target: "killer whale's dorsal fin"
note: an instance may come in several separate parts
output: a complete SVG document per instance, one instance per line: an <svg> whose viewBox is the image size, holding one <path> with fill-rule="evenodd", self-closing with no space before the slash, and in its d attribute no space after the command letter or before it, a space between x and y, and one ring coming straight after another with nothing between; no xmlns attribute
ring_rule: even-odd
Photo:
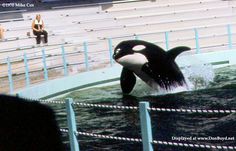
<svg viewBox="0 0 236 151"><path fill-rule="evenodd" d="M136 78L133 72L133 71L130 70L126 68L123 68L122 72L121 73L120 82L121 88L123 93L128 94L132 91L136 82Z"/></svg>
<svg viewBox="0 0 236 151"><path fill-rule="evenodd" d="M175 60L176 57L181 53L185 51L191 50L191 48L184 46L181 46L173 48L168 51L167 52L168 58L174 60Z"/></svg>

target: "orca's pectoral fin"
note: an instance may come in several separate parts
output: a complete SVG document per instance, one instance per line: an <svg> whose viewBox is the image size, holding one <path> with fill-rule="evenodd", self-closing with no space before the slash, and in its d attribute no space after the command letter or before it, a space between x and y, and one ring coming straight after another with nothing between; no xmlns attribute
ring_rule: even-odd
<svg viewBox="0 0 236 151"><path fill-rule="evenodd" d="M132 91L136 82L136 78L133 72L126 68L123 68L120 79L121 88L123 93L128 94Z"/></svg>
<svg viewBox="0 0 236 151"><path fill-rule="evenodd" d="M191 50L191 48L184 46L178 46L180 47L176 47L172 49L167 52L169 60L170 59L175 60L176 57L181 53L185 51L187 51Z"/></svg>

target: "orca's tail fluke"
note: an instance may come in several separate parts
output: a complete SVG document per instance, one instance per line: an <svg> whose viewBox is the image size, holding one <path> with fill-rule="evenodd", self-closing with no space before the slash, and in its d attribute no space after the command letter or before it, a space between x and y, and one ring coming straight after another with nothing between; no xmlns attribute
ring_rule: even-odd
<svg viewBox="0 0 236 151"><path fill-rule="evenodd" d="M174 60L175 60L176 57L181 53L185 51L187 51L191 50L191 48L184 46L181 46L177 47L170 49L167 53L169 59Z"/></svg>

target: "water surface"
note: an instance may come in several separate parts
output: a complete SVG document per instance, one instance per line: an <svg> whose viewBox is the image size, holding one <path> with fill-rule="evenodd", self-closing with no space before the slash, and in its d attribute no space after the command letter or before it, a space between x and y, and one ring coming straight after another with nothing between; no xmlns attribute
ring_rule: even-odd
<svg viewBox="0 0 236 151"><path fill-rule="evenodd" d="M205 109L236 109L236 66L226 67L214 70L211 66L208 65L196 66L183 69L183 72L189 84L188 91L175 90L175 92L159 92L152 90L142 82L140 80L130 96L123 96L119 84L115 85L72 92L63 98L71 97L76 101L88 103L94 103L114 105L137 106L140 101L148 101L152 107L166 108ZM151 112L152 120L153 139L156 140L181 142L186 143L217 145L227 145L236 146L236 114L203 114L193 113L194 114L185 113ZM141 138L139 115L137 110L121 110L109 109L89 108L79 107L75 106L78 131L115 136L137 138ZM92 137L79 136L80 147L82 151L137 151L142 150L142 144L102 139L90 138ZM160 151L189 151L187 150L210 151L214 149L196 149L181 147L173 147L161 145L155 145L153 149ZM66 116L64 106L58 105L52 105L55 110L61 127L66 127ZM234 140L194 140L208 138L210 137L227 137ZM189 140L173 140L181 137L184 138L189 138ZM64 137L66 144L68 138Z"/></svg>

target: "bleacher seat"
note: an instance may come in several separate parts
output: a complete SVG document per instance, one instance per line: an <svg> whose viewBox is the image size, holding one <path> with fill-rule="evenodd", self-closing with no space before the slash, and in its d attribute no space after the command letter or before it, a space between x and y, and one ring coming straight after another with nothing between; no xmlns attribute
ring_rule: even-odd
<svg viewBox="0 0 236 151"><path fill-rule="evenodd" d="M44 48L48 56L52 58L59 58L61 53L60 47L64 44L66 53L70 54L67 60L69 64L76 64L76 58L81 60L77 62L84 62L83 49L83 42L86 41L90 43L88 47L90 61L97 60L102 57L109 57L108 44L108 39L112 37L113 47L121 41L133 38L137 35L142 39L156 43L165 49L165 32L169 32L170 48L180 45L187 45L195 49L195 36L194 29L197 29L200 37L200 46L206 48L214 46L224 46L228 43L227 34L227 25L231 23L232 27L233 38L235 38L236 28L236 16L235 11L236 1L208 0L170 0L166 1L160 0L155 1L141 1L129 3L117 3L106 5L95 5L83 7L74 7L57 8L50 10L35 12L22 12L23 19L19 20L5 20L2 24L7 30L5 36L6 40L1 41L0 58L4 59L8 56L23 56L24 52L29 54L30 62L40 61L41 53L41 49ZM31 30L31 23L37 13L41 14L49 34L49 46L44 46L36 47L36 43ZM61 60L56 62L51 61L47 62L54 67L61 63ZM21 60L21 65L24 62L19 58L14 61ZM1 66L6 66L5 60ZM41 63L38 67L42 69ZM19 61L14 66L18 66ZM82 52L76 54L73 52ZM30 32L30 36L26 34ZM99 51L99 55L95 54Z"/></svg>

